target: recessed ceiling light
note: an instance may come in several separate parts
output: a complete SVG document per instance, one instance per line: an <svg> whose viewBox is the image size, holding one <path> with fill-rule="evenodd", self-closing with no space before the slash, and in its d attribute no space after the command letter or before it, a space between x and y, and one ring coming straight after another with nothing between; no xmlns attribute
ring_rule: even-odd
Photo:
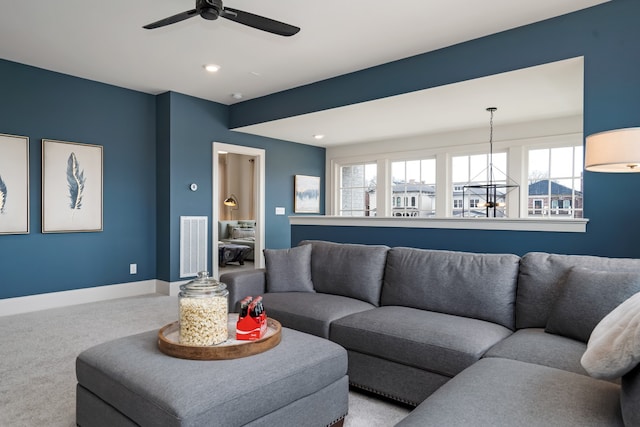
<svg viewBox="0 0 640 427"><path fill-rule="evenodd" d="M312 136L314 137L313 138L317 140L320 140L324 138L326 136L322 134L316 134Z"/></svg>
<svg viewBox="0 0 640 427"><path fill-rule="evenodd" d="M235 93L231 94L232 98L236 99L237 100L241 99L243 97L242 93Z"/></svg>
<svg viewBox="0 0 640 427"><path fill-rule="evenodd" d="M215 64L208 64L204 65L205 70L211 73L214 73L220 70L221 67Z"/></svg>
<svg viewBox="0 0 640 427"><path fill-rule="evenodd" d="M251 71L250 74L255 76L257 77L261 76L261 73L256 71Z"/></svg>

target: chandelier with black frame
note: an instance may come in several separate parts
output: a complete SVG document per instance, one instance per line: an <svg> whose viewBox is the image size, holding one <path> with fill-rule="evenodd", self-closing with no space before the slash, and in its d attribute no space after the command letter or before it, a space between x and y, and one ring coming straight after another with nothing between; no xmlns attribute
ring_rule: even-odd
<svg viewBox="0 0 640 427"><path fill-rule="evenodd" d="M489 152L488 167L481 172L469 181L469 183L463 186L462 217L478 217L483 208L484 214L487 218L506 217L506 206L507 194L516 189L519 198L519 185L505 173L496 168L493 162L493 117L497 107L490 107L485 109L490 113L490 125ZM475 213L471 206L471 200L476 200L479 202L475 206ZM500 176L504 176L503 180L496 181L496 171L500 173ZM515 203L518 207L520 203Z"/></svg>

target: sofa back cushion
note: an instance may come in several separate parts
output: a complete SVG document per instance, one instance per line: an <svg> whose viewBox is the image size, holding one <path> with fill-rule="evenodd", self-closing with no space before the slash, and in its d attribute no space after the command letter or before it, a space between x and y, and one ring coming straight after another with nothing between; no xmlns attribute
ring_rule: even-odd
<svg viewBox="0 0 640 427"><path fill-rule="evenodd" d="M370 245L348 244L309 240L301 242L300 245L312 244L311 267L311 273L314 289L318 292L339 295L354 298L379 306L381 290L386 258L389 247L381 245Z"/></svg>
<svg viewBox="0 0 640 427"><path fill-rule="evenodd" d="M610 313L625 301L635 294L640 292L640 273L632 272L611 272L573 267L566 276L560 288L559 294L551 311L545 330L546 332L560 335L580 341L587 342L596 326Z"/></svg>
<svg viewBox="0 0 640 427"><path fill-rule="evenodd" d="M405 306L489 321L513 329L515 325L515 302L519 260L518 256L510 254L481 254L435 250L428 250L398 247L391 249L388 254L381 300L381 305L392 305Z"/></svg>
<svg viewBox="0 0 640 427"><path fill-rule="evenodd" d="M537 252L524 254L521 260L518 281L516 305L516 329L536 327L541 328L546 327L549 317L570 270L574 267L586 268L591 270L615 272L640 272L640 260L635 259L610 258L593 256L552 254Z"/></svg>

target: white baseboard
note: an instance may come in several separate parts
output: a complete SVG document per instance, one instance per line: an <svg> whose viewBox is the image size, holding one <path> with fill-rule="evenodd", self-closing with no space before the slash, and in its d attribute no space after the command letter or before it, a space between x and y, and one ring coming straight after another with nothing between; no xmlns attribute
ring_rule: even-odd
<svg viewBox="0 0 640 427"><path fill-rule="evenodd" d="M0 316L18 314L47 309L63 307L73 305L106 300L154 293L158 292L158 280L150 280L103 286L64 291L13 298L0 299Z"/></svg>
<svg viewBox="0 0 640 427"><path fill-rule="evenodd" d="M180 290L180 285L187 283L193 279L188 279L190 280L186 280L175 282L168 282L160 280L156 280L156 293L172 296L177 296Z"/></svg>

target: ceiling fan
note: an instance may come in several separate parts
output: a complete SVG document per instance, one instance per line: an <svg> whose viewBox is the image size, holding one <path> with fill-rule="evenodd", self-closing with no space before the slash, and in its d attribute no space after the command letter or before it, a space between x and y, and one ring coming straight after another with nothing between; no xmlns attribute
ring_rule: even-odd
<svg viewBox="0 0 640 427"><path fill-rule="evenodd" d="M195 9L189 10L146 25L142 28L149 29L153 29L179 22L198 15L207 20L215 20L219 17L221 17L264 31L283 36L291 36L300 31L300 28L281 22L257 15L236 9L228 8L223 6L222 0L196 0Z"/></svg>

